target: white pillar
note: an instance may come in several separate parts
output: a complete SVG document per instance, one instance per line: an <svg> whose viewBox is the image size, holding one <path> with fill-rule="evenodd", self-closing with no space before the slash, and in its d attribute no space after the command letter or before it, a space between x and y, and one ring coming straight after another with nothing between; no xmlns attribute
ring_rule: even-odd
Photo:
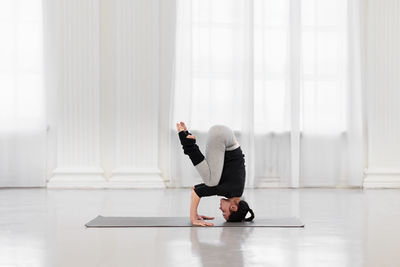
<svg viewBox="0 0 400 267"><path fill-rule="evenodd" d="M366 16L367 26L366 36L367 38L367 70L365 82L367 93L366 105L368 136L368 167L365 173L364 187L386 187L391 188L400 186L400 89L400 33L400 5L399 1L393 0L369 0Z"/></svg>
<svg viewBox="0 0 400 267"><path fill-rule="evenodd" d="M164 180L169 187L171 178L170 149L170 142L171 134L176 134L175 129L171 130L171 127L175 127L174 122L170 120L170 112L172 105L171 100L174 79L173 74L174 74L173 67L175 47L175 33L176 11L176 0L163 0L159 2L160 4L160 44L163 44L160 46L159 83L159 114L158 118L159 128L159 135L158 154L159 166Z"/></svg>
<svg viewBox="0 0 400 267"><path fill-rule="evenodd" d="M109 186L113 188L146 187L164 187L164 183L161 177L161 173L158 167L158 111L159 65L159 5L158 0L118 0L116 8L116 66L115 121L114 167Z"/></svg>
<svg viewBox="0 0 400 267"><path fill-rule="evenodd" d="M67 187L105 187L105 181L100 163L99 142L99 92L99 0L63 0L60 14L63 18L63 22L61 38L61 49L63 56L60 64L62 71L59 92L59 115L57 129L57 165L48 184L48 188Z"/></svg>

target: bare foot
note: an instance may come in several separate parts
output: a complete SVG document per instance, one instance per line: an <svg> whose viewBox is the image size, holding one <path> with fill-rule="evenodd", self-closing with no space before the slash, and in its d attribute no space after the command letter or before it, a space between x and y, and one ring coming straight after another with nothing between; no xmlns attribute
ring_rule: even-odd
<svg viewBox="0 0 400 267"><path fill-rule="evenodd" d="M179 132L183 131L187 131L187 128L184 122L179 122L181 123L176 123L177 131ZM187 135L186 138L192 139L196 139L196 137L194 135L190 134L191 135Z"/></svg>
<svg viewBox="0 0 400 267"><path fill-rule="evenodd" d="M180 125L183 127L184 131L187 131L187 128L184 122L180 122Z"/></svg>
<svg viewBox="0 0 400 267"><path fill-rule="evenodd" d="M184 127L179 123L176 123L177 131L179 132L184 131Z"/></svg>

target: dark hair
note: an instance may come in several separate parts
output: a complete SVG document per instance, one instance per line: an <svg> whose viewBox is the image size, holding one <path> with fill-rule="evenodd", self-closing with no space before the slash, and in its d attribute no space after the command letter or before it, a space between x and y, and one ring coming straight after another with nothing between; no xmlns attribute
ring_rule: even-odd
<svg viewBox="0 0 400 267"><path fill-rule="evenodd" d="M242 200L238 203L238 207L237 211L231 212L231 213L227 221L230 222L240 222L244 220L245 221L251 221L255 218L253 210L251 209L250 208L247 202L243 200ZM245 218L248 212L250 212L251 216L247 218Z"/></svg>

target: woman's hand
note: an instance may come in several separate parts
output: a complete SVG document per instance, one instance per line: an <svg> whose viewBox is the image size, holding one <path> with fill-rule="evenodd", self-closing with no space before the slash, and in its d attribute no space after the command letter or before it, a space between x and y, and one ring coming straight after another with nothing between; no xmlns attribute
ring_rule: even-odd
<svg viewBox="0 0 400 267"><path fill-rule="evenodd" d="M186 138L193 139L195 140L197 138L193 135L187 135Z"/></svg>
<svg viewBox="0 0 400 267"><path fill-rule="evenodd" d="M192 218L191 221L193 225L202 226L214 226L214 224L210 222L206 222L205 220L213 220L214 218L215 217L210 217L202 215L198 215L197 213L196 218Z"/></svg>
<svg viewBox="0 0 400 267"><path fill-rule="evenodd" d="M197 220L213 220L214 218L215 217L210 217L202 215L197 215Z"/></svg>
<svg viewBox="0 0 400 267"><path fill-rule="evenodd" d="M214 226L214 224L213 223L207 222L203 220L194 220L192 219L191 221L192 225L201 226Z"/></svg>

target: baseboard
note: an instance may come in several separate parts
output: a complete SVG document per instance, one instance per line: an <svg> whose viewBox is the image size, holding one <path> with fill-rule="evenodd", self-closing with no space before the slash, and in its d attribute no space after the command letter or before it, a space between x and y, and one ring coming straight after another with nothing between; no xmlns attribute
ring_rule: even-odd
<svg viewBox="0 0 400 267"><path fill-rule="evenodd" d="M81 174L56 174L51 178L47 184L47 188L52 189L52 188L57 189L62 189L66 188L71 189L92 189L107 188L107 183L103 175Z"/></svg>
<svg viewBox="0 0 400 267"><path fill-rule="evenodd" d="M255 179L256 183L255 188L279 188L281 187L280 180L279 178L275 177L256 177Z"/></svg>
<svg viewBox="0 0 400 267"><path fill-rule="evenodd" d="M160 176L152 175L145 176L141 175L135 176L137 175L131 174L133 175L125 176L114 176L108 181L107 186L109 188L122 189L127 188L125 189L138 188L166 188L166 186L164 182Z"/></svg>
<svg viewBox="0 0 400 267"><path fill-rule="evenodd" d="M157 169L122 169L116 170L112 173L112 177L107 181L105 178L101 169L94 168L76 169L59 169L54 170L52 177L47 184L47 188L64 189L121 189L144 188L165 188L166 186L164 181L161 176L161 172Z"/></svg>
<svg viewBox="0 0 400 267"><path fill-rule="evenodd" d="M368 189L369 188L400 188L400 169L368 169L364 172L365 174L365 179L364 177L363 187Z"/></svg>
<svg viewBox="0 0 400 267"><path fill-rule="evenodd" d="M108 182L108 187L111 188L167 188L161 174L160 170L156 169L118 169L112 172L112 176Z"/></svg>

